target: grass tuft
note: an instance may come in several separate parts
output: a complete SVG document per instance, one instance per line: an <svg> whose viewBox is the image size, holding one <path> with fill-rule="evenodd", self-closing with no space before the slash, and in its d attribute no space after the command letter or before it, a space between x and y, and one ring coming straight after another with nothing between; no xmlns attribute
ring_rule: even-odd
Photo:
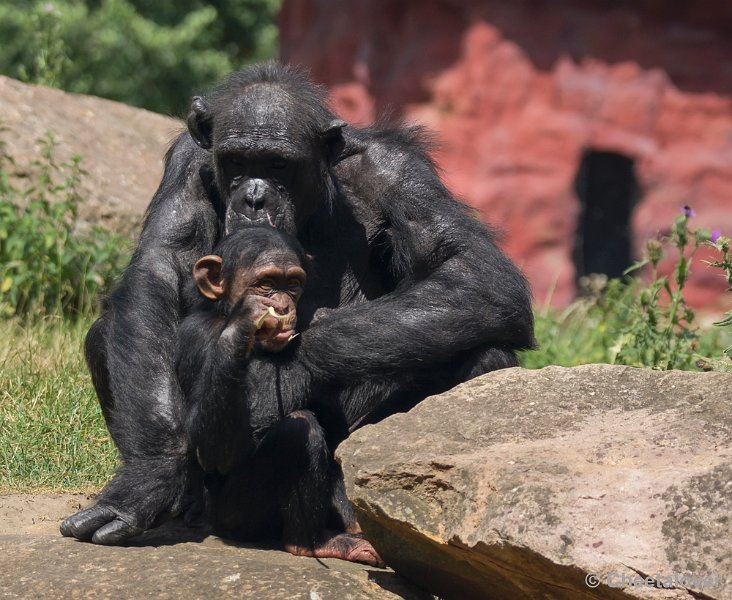
<svg viewBox="0 0 732 600"><path fill-rule="evenodd" d="M112 473L117 463L117 454L107 432L83 357L83 338L91 322L87 320L72 322L57 318L50 318L25 325L18 320L0 321L0 337L3 341L0 347L0 492L20 492L62 490L95 490L100 488Z"/></svg>

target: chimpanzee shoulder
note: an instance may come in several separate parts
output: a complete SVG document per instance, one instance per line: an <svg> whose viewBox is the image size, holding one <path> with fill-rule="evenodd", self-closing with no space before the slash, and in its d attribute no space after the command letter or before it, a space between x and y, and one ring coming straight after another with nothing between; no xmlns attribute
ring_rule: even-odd
<svg viewBox="0 0 732 600"><path fill-rule="evenodd" d="M142 233L132 262L152 263L148 265L155 270L154 264L160 261L161 253L175 258L181 274L186 280L192 264L201 254L210 251L220 235L218 197L212 185L211 155L194 144L189 131L179 134L171 144L165 156L165 174L144 216Z"/></svg>
<svg viewBox="0 0 732 600"><path fill-rule="evenodd" d="M379 184L390 179L397 183L400 176L416 162L436 173L435 166L429 155L434 146L431 138L423 128L418 126L409 126L391 125L387 127L376 126L365 128L348 127L343 130L344 143L343 158L335 167L335 173L338 178L349 183L371 177L377 179Z"/></svg>

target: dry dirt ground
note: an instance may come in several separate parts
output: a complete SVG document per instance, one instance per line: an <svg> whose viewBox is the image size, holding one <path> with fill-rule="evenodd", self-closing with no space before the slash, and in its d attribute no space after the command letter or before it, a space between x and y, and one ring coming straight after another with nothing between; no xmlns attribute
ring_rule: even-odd
<svg viewBox="0 0 732 600"><path fill-rule="evenodd" d="M26 495L0 495L0 598L236 598L330 600L373 598L425 599L430 598L389 570L372 568L336 560L318 560L293 556L277 549L234 544L208 534L205 530L185 528L178 520L145 534L126 547L102 547L62 537L57 529L63 518L91 502L92 497L81 494L52 494Z"/></svg>

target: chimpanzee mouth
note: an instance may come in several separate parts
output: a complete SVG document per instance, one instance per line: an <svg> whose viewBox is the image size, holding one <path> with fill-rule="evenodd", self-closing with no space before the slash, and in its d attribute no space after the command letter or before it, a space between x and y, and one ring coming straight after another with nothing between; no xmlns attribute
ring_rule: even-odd
<svg viewBox="0 0 732 600"><path fill-rule="evenodd" d="M295 331L292 329L288 329L280 332L276 334L273 338L274 339L279 342L289 342L295 335Z"/></svg>
<svg viewBox="0 0 732 600"><path fill-rule="evenodd" d="M254 225L269 226L275 228L279 228L282 220L279 215L275 215L274 219L267 211L263 211L250 217L250 216L234 213L230 213L227 218L226 227L226 233L227 235L237 230L242 227Z"/></svg>
<svg viewBox="0 0 732 600"><path fill-rule="evenodd" d="M248 217L243 217L253 225L268 225L271 227L277 227L272 219L269 215L269 213L264 213L264 217L257 217L252 219Z"/></svg>
<svg viewBox="0 0 732 600"><path fill-rule="evenodd" d="M272 227L277 227L276 223L267 211L262 215L258 214L253 217L244 216L243 219L247 221L251 224L262 225L268 225Z"/></svg>
<svg viewBox="0 0 732 600"><path fill-rule="evenodd" d="M278 352L284 350L293 340L299 336L299 333L295 332L293 328L292 329L284 330L266 340L256 342L269 352Z"/></svg>

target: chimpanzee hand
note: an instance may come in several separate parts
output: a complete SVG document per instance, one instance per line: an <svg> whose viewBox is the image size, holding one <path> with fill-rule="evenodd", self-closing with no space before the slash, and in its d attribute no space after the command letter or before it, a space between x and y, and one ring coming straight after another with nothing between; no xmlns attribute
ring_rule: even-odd
<svg viewBox="0 0 732 600"><path fill-rule="evenodd" d="M178 514L184 507L186 474L184 461L143 461L147 464L127 464L120 468L114 477L100 494L96 504L78 512L64 520L60 527L61 535L104 545L118 545Z"/></svg>
<svg viewBox="0 0 732 600"><path fill-rule="evenodd" d="M316 310L310 323L312 325L330 316L334 313L336 313L338 309L322 307Z"/></svg>

